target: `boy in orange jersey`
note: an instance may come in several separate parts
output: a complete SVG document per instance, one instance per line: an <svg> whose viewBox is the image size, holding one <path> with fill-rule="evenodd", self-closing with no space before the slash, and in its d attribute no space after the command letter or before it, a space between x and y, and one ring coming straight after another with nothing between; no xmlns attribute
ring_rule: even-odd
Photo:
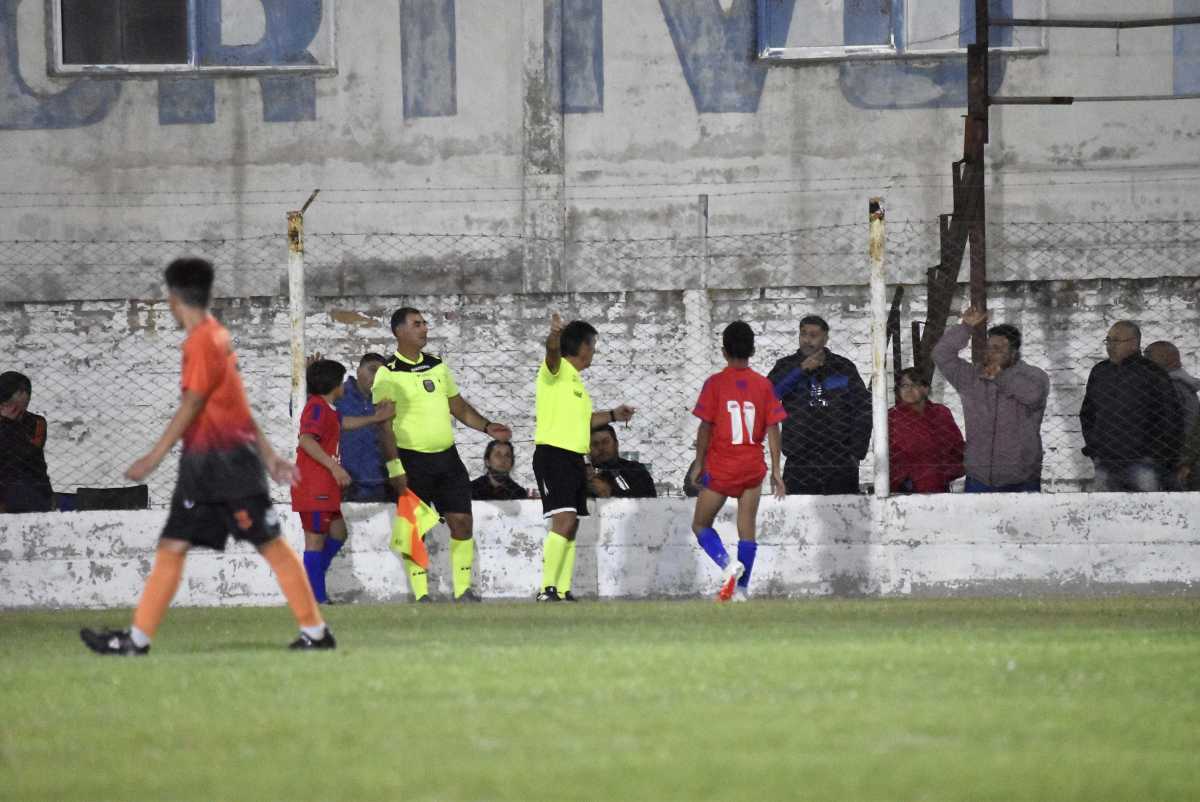
<svg viewBox="0 0 1200 802"><path fill-rule="evenodd" d="M186 554L193 545L223 551L229 535L251 543L270 564L301 631L290 649L334 649L337 643L322 618L298 556L280 535L280 522L269 497L266 470L279 483L292 484L297 478L296 467L277 455L254 420L247 403L229 333L208 312L214 273L211 263L191 258L173 261L164 272L172 316L188 332L184 342L180 406L154 447L125 472L128 479L140 482L152 473L177 441L184 440L178 480L154 562L129 630L80 631L82 641L96 653L114 655L145 655L181 581Z"/></svg>

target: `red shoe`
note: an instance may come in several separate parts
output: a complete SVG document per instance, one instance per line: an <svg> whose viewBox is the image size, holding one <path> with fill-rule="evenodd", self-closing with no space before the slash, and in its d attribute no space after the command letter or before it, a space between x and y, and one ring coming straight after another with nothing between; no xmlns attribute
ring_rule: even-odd
<svg viewBox="0 0 1200 802"><path fill-rule="evenodd" d="M732 598L737 582L744 572L744 565L739 561L734 560L730 562L724 570L722 583L716 599L720 602L727 602Z"/></svg>

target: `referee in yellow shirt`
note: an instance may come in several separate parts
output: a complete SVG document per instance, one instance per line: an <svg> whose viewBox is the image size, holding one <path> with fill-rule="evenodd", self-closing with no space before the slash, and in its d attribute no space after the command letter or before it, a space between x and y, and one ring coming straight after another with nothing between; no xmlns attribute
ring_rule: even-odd
<svg viewBox="0 0 1200 802"><path fill-rule="evenodd" d="M611 410L595 412L580 374L592 364L598 332L585 321L573 321L564 326L557 312L552 317L544 364L539 367L536 389L536 423L533 465L543 504L543 517L550 520L550 530L544 541L542 589L536 597L539 602L575 601L571 588L575 557L575 540L579 516L586 516L586 473L583 455L589 452L592 427L631 419L636 409L623 404Z"/></svg>
<svg viewBox="0 0 1200 802"><path fill-rule="evenodd" d="M405 306L394 313L390 324L397 343L396 353L377 371L372 388L373 403L393 402L397 411L392 421L381 424L381 442L388 465L389 482L402 495L406 486L425 502L433 506L449 525L454 596L457 601L476 602L482 600L470 586L473 561L473 527L470 478L455 446L451 417L497 440L508 441L511 437L510 427L487 420L461 396L450 370L443 360L423 352L428 339L428 325L419 310ZM416 602L429 602L426 571L406 556L405 565Z"/></svg>

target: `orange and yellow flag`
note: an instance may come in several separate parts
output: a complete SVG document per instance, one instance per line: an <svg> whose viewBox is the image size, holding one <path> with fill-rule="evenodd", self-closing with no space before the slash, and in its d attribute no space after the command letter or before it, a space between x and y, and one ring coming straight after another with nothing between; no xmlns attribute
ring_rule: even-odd
<svg viewBox="0 0 1200 802"><path fill-rule="evenodd" d="M389 548L400 555L408 557L421 568L428 569L428 554L422 539L425 533L439 522L439 515L409 489L398 499Z"/></svg>

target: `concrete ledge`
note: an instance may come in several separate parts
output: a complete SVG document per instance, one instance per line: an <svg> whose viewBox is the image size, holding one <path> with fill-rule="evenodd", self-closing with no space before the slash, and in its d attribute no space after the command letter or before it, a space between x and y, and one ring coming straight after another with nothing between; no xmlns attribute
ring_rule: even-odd
<svg viewBox="0 0 1200 802"><path fill-rule="evenodd" d="M1200 594L1200 494L1077 494L898 497L880 501L867 497L791 497L784 501L764 500L760 511L759 550L751 589L757 596L858 595L905 596L1155 593ZM136 603L166 511L0 515L0 608L127 607ZM599 503L580 527L575 587L579 595L618 598L706 595L714 590L717 570L695 545L690 532L692 502L681 498L648 501L612 500ZM530 599L540 579L541 546L545 531L538 502L475 503L478 587L486 598ZM328 584L334 595L365 601L400 601L409 599L407 580L387 545L391 509L385 505L346 505L351 540L332 568ZM191 552L177 605L278 605L283 602L266 564L249 547L232 543L223 556L200 548ZM429 535L432 593L449 596L447 532L440 526ZM735 540L734 504L728 504L717 525L728 544ZM289 514L287 536L294 547L303 546L298 520Z"/></svg>

